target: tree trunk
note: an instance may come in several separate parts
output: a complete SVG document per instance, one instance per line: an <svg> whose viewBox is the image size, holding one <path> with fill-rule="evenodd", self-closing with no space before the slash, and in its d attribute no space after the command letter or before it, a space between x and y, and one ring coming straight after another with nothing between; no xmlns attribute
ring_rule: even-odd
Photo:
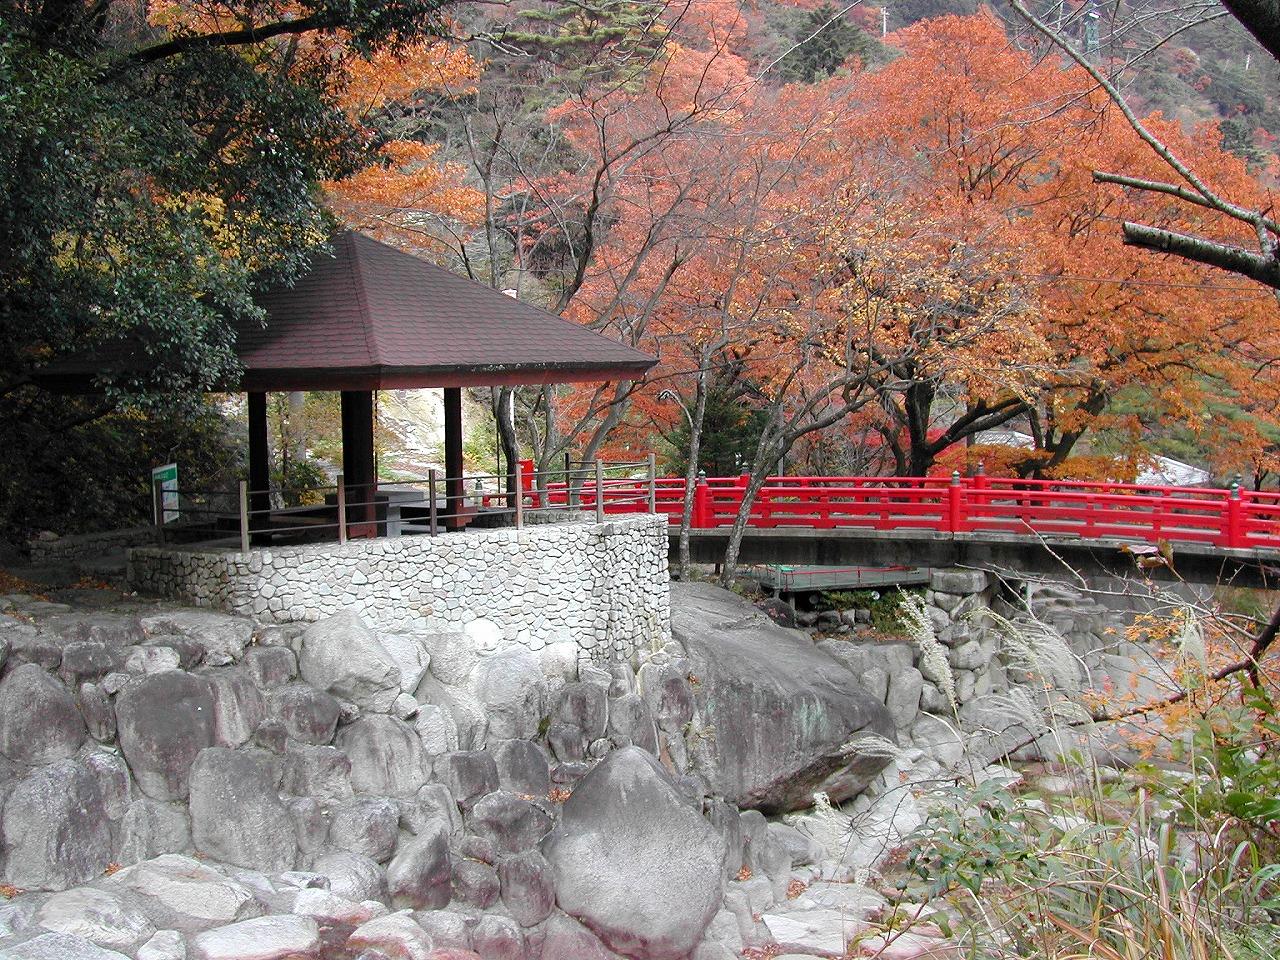
<svg viewBox="0 0 1280 960"><path fill-rule="evenodd" d="M690 562L689 534L696 491L701 435L705 417L707 394L705 362L700 369L697 381L695 407L690 422L690 442L685 479L686 483L680 524L678 546L678 576L682 581L687 579Z"/></svg>

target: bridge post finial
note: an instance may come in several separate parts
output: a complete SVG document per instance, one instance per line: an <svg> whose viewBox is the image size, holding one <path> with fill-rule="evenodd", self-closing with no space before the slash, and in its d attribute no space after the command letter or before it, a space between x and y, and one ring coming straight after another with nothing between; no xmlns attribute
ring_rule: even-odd
<svg viewBox="0 0 1280 960"><path fill-rule="evenodd" d="M975 475L980 476L985 475L985 461L979 460L976 465L975 471Z"/></svg>

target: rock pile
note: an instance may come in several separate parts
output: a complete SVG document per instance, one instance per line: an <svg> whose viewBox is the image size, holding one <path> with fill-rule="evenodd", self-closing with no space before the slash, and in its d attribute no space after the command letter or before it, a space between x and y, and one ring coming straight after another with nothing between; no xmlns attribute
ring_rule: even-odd
<svg viewBox="0 0 1280 960"><path fill-rule="evenodd" d="M849 868L799 831L764 816L808 805L814 788L851 796L889 761L858 743L894 733L891 713L861 689L855 675L800 634L766 623L730 630L754 609L726 593L690 595L681 636L633 663L580 661L575 645L531 651L460 634L389 634L342 613L312 625L267 625L211 612L133 604L90 612L18 596L0 597L0 822L4 882L23 891L0 904L0 957L22 960L282 960L292 958L547 960L729 960L745 948L777 944L782 929L815 929L811 942L787 933L788 948L822 956L834 933L823 917L870 913L866 892L848 885ZM793 884L809 885L809 899L786 897Z"/></svg>

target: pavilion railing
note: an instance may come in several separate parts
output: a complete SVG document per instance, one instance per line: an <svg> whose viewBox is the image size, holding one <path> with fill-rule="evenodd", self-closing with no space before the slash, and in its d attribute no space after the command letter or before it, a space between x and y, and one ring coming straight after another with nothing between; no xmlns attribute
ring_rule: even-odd
<svg viewBox="0 0 1280 960"><path fill-rule="evenodd" d="M592 518L601 523L609 514L657 512L659 479L653 454L644 460L627 462L567 461L563 470L534 470L531 461L518 461L511 474L469 474L453 478L438 470L429 470L427 476L389 481L374 485L349 484L341 474L332 485L287 490L254 490L241 480L234 491L179 489L175 520L157 511L159 542L238 541L241 551L283 539L293 542L327 541L411 534L436 534L472 527L515 527L570 517Z"/></svg>

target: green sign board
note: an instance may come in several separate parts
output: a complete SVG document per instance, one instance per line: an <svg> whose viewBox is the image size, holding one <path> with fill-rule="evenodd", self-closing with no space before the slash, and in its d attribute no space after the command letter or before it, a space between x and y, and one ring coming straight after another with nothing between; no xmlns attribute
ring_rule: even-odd
<svg viewBox="0 0 1280 960"><path fill-rule="evenodd" d="M152 469L152 483L157 522L165 524L179 520L178 468L176 464L167 464Z"/></svg>

